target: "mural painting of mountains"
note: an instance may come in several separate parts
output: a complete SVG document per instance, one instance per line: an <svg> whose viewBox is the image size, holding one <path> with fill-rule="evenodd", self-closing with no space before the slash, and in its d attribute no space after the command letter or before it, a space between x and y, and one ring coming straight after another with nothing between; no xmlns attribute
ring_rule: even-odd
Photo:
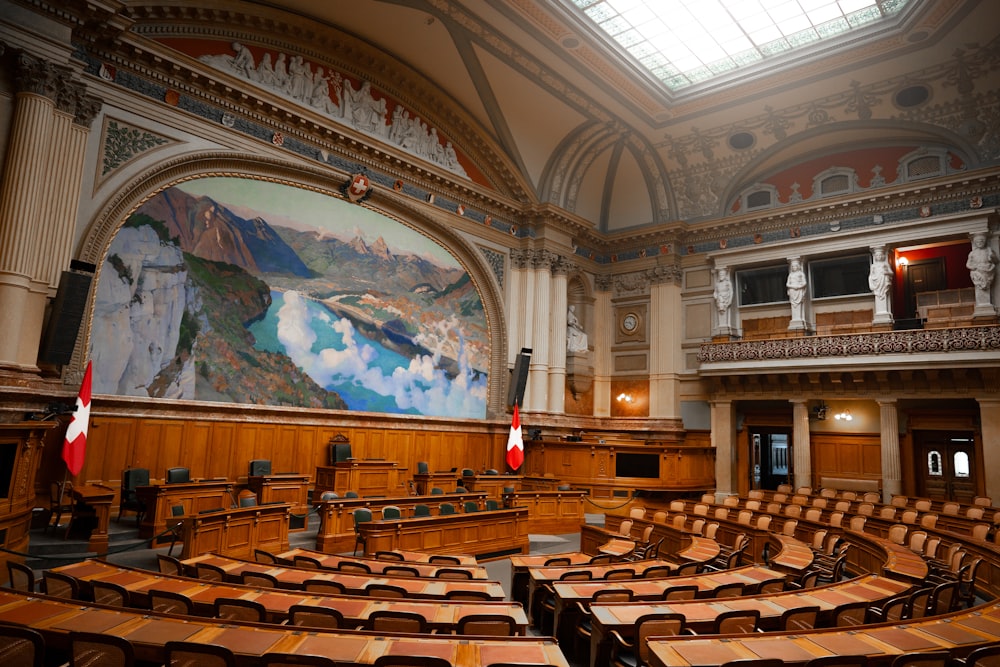
<svg viewBox="0 0 1000 667"><path fill-rule="evenodd" d="M307 266L266 221L260 218L249 220L240 217L224 206L205 196L194 197L177 188L170 188L139 207L138 211L165 223L172 237L177 237L183 250L204 259L232 264L243 268L254 275L277 274L306 278L313 277Z"/></svg>
<svg viewBox="0 0 1000 667"><path fill-rule="evenodd" d="M413 228L351 203L283 185L210 177L168 188L149 198L118 231L103 267L95 307L106 325L92 341L91 356L116 367L101 392L198 400L470 418L485 416L488 377L489 337L482 301L470 275L454 255Z"/></svg>
<svg viewBox="0 0 1000 667"><path fill-rule="evenodd" d="M321 236L313 231L300 231L276 225L274 229L305 263L315 276L324 276L335 291L359 292L366 288L377 293L399 293L403 292L436 294L444 292L468 276L463 270L443 267L414 254L406 253L394 254L380 236L369 245L359 236L347 242L331 236Z"/></svg>

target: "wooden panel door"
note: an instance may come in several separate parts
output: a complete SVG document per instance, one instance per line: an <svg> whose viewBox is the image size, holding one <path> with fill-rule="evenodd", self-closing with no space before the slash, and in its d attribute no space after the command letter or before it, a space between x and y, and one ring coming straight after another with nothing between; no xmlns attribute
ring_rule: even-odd
<svg viewBox="0 0 1000 667"><path fill-rule="evenodd" d="M977 471L973 433L961 431L914 431L914 438L918 455L917 464L921 486L920 495L937 500L951 500L966 503L971 503L976 494Z"/></svg>
<svg viewBox="0 0 1000 667"><path fill-rule="evenodd" d="M900 318L913 318L917 316L916 305L916 293L947 289L945 273L945 262L943 257L936 257L913 262L905 266L903 271L904 281L904 302Z"/></svg>

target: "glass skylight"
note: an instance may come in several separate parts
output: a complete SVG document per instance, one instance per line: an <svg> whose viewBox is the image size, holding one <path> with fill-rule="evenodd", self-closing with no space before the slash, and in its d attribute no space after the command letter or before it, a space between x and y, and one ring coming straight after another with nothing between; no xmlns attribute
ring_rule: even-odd
<svg viewBox="0 0 1000 667"><path fill-rule="evenodd" d="M570 0L593 22L671 90L679 90L729 72L761 62L771 56L784 53L870 25L897 14L910 0Z"/></svg>

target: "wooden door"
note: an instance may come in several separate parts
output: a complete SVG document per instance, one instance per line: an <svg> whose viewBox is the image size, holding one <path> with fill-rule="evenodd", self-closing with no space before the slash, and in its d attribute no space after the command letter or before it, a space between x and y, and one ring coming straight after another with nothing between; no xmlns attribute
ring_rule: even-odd
<svg viewBox="0 0 1000 667"><path fill-rule="evenodd" d="M978 472L976 464L974 436L973 432L955 431L914 431L914 438L918 455L917 466L921 484L920 495L937 500L951 500L966 503L971 503L976 494Z"/></svg>
<svg viewBox="0 0 1000 667"><path fill-rule="evenodd" d="M902 318L913 318L917 316L916 303L916 294L920 292L934 291L946 289L947 285L945 274L945 263L943 257L936 257L913 262L907 265L904 270L904 297L903 312L898 315Z"/></svg>

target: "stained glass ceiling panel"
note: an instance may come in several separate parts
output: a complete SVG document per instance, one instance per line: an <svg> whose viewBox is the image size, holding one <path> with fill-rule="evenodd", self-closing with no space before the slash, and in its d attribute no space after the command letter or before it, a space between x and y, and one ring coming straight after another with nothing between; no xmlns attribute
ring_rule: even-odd
<svg viewBox="0 0 1000 667"><path fill-rule="evenodd" d="M773 56L786 53L875 24L899 13L911 0L568 0L615 42L671 90L680 90L735 70L760 63Z"/></svg>

